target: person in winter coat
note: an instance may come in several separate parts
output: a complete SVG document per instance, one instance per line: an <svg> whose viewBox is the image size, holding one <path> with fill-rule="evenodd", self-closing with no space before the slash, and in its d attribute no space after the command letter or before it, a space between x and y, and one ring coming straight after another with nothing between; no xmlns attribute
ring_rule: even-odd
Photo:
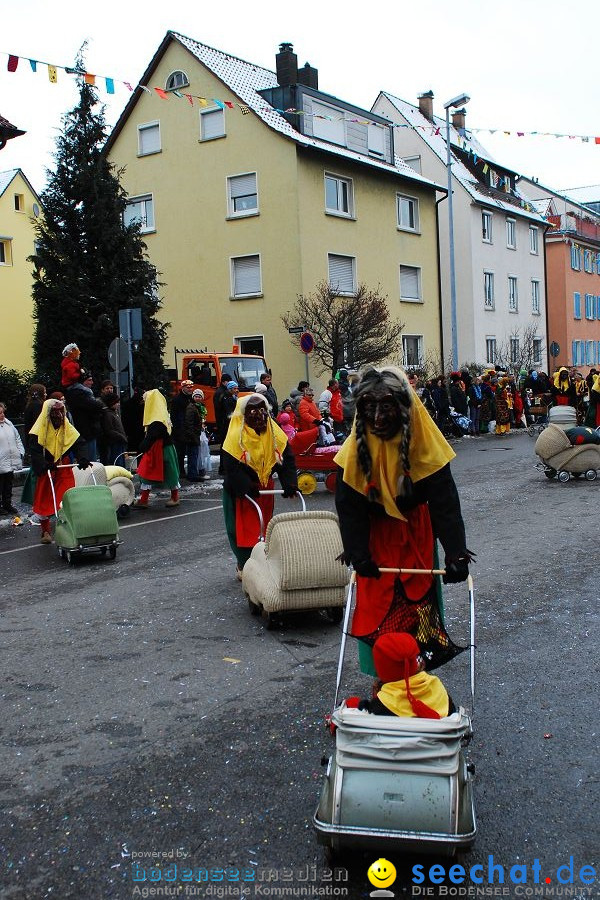
<svg viewBox="0 0 600 900"><path fill-rule="evenodd" d="M483 399L483 392L481 378L480 376L475 376L468 390L469 415L472 425L472 433L476 435L480 434L480 416Z"/></svg>
<svg viewBox="0 0 600 900"><path fill-rule="evenodd" d="M355 405L352 388L349 382L349 375L347 370L343 368L338 371L337 379L342 400L344 426L346 433L350 432L354 415Z"/></svg>
<svg viewBox="0 0 600 900"><path fill-rule="evenodd" d="M570 377L568 369L563 366L558 369L554 374L550 390L555 405L567 405L576 407L577 401L577 397L575 385Z"/></svg>
<svg viewBox="0 0 600 900"><path fill-rule="evenodd" d="M468 416L468 402L463 381L460 372L452 372L450 376L451 381L449 394L451 406L462 416Z"/></svg>
<svg viewBox="0 0 600 900"><path fill-rule="evenodd" d="M195 389L192 393L192 402L185 408L184 423L184 432L186 443L186 451L188 464L187 477L189 481L204 481L206 473L205 469L200 466L200 442L203 429L203 423L207 415L207 410L204 404L204 392L200 389Z"/></svg>
<svg viewBox="0 0 600 900"><path fill-rule="evenodd" d="M281 412L277 418L277 422L290 442L296 435L296 430L293 426L291 416L288 412Z"/></svg>
<svg viewBox="0 0 600 900"><path fill-rule="evenodd" d="M586 427L596 428L600 427L600 374L594 374L589 393L589 402L584 423Z"/></svg>
<svg viewBox="0 0 600 900"><path fill-rule="evenodd" d="M331 393L330 409L331 417L334 423L334 430L345 433L343 400L337 379L330 379L328 383L328 389Z"/></svg>
<svg viewBox="0 0 600 900"><path fill-rule="evenodd" d="M6 404L0 401L0 500L2 512L14 515L18 515L18 510L12 505L12 494L14 471L21 468L25 450L19 434L15 426L6 416Z"/></svg>
<svg viewBox="0 0 600 900"><path fill-rule="evenodd" d="M319 434L319 438L317 442L317 446L326 446L334 442L332 430L326 423L322 415L314 401L314 390L309 386L304 389L304 395L300 401L298 408L299 431L307 431L317 427Z"/></svg>
<svg viewBox="0 0 600 900"><path fill-rule="evenodd" d="M260 376L260 381L266 388L266 394L267 400L271 408L270 413L273 418L277 417L279 411L278 398L272 383L272 378L270 373L262 373Z"/></svg>
<svg viewBox="0 0 600 900"><path fill-rule="evenodd" d="M50 520L59 505L66 490L75 486L72 464L72 455L76 458L80 469L88 468L90 463L86 455L88 444L66 417L65 404L59 400L49 399L44 402L40 415L30 430L29 447L31 462L31 472L34 482L32 512L40 519L41 533L41 544L51 544Z"/></svg>
<svg viewBox="0 0 600 900"><path fill-rule="evenodd" d="M23 415L23 433L28 436L31 428L37 419L42 409L44 401L47 399L47 395L45 385L38 383L32 383L28 389L27 400Z"/></svg>
<svg viewBox="0 0 600 900"><path fill-rule="evenodd" d="M179 468L172 436L172 426L165 397L155 388L144 393L144 416L143 423L146 430L145 437L139 449L144 453L139 462L137 472L141 480L141 495L134 505L137 508L148 508L150 492L154 486L166 485L170 490L170 499L166 501L166 507L175 507L180 504L179 491Z"/></svg>
<svg viewBox="0 0 600 900"><path fill-rule="evenodd" d="M120 397L116 392L105 393L103 400L104 406L101 415L101 424L103 443L106 449L103 461L104 465L118 465L123 466L125 462L125 455L127 448L127 436L120 415Z"/></svg>
<svg viewBox="0 0 600 900"><path fill-rule="evenodd" d="M97 440L101 432L100 416L104 407L103 402L94 397L92 388L93 384L93 377L91 373L82 370L81 381L64 390L68 408L72 416L74 427L88 444L86 455L89 460L94 461L98 459L97 446Z"/></svg>
<svg viewBox="0 0 600 900"><path fill-rule="evenodd" d="M433 575L436 539L440 540L445 552L445 583L467 580L472 555L466 546L465 530L457 489L448 465L455 454L411 388L404 372L392 365L379 369L368 367L362 373L355 391L356 413L352 431L333 461L339 466L335 500L346 562L356 571L356 604L351 633L359 639L359 657L363 673L376 675L370 649L379 635L399 631L409 632L421 642L423 651L429 646L436 665L448 659L449 638L438 639L439 627L427 634L426 624L439 614L438 584ZM426 574L390 574L381 572L380 567L422 570Z"/></svg>
<svg viewBox="0 0 600 900"><path fill-rule="evenodd" d="M62 352L61 371L61 387L64 390L80 382L82 370L79 361L80 355L80 351L78 347L74 342L66 345Z"/></svg>
<svg viewBox="0 0 600 900"><path fill-rule="evenodd" d="M192 393L194 386L192 380L186 379L181 382L179 393L173 399L171 403L172 435L172 439L175 447L178 463L180 477L185 477L186 473L185 468L186 442L185 433L185 412L192 399Z"/></svg>
<svg viewBox="0 0 600 900"><path fill-rule="evenodd" d="M262 510L265 531L273 514L274 500L272 495L260 495L259 490L273 490L273 472L277 471L280 487L284 490L283 497L294 498L298 490L295 460L286 436L277 423L270 417L267 401L263 395L253 393L238 400L235 410L231 418L223 449L224 480L223 491L223 506L226 529L231 548L237 560L236 575L240 580L243 567L250 556L252 547L258 542L260 533L259 517L255 508L245 497L251 496Z"/></svg>

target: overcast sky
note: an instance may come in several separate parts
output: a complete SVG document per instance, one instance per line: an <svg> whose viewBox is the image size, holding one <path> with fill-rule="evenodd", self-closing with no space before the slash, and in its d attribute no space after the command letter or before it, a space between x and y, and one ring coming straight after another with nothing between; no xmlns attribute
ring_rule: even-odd
<svg viewBox="0 0 600 900"><path fill-rule="evenodd" d="M419 92L434 90L434 113L443 115L443 102L465 91L472 96L466 113L468 128L499 129L496 135L477 131L475 135L497 161L559 190L591 185L588 199L600 199L600 145L593 142L600 133L598 97L598 35L600 31L600 3L596 0L495 0L428 0L369 3L306 0L302 3L224 1L211 7L196 0L180 0L171 7L134 0L104 0L96 5L80 0L22 0L9 4L5 1L0 40L0 114L28 134L10 141L0 153L0 171L21 167L37 191L43 188L62 114L74 106L78 98L74 79L58 69L58 84L49 83L47 67L39 64L34 75L28 60L71 66L80 46L87 40L87 71L115 79L115 96L107 96L102 84L98 94L106 106L107 123L114 124L130 95L119 81L137 83L167 30L173 30L272 70L279 42L292 42L301 66L307 61L318 69L320 89L368 110L381 89L414 103ZM591 141L529 135L534 131L591 136ZM16 72L7 72L8 53L21 57ZM524 137L505 137L502 131L526 132Z"/></svg>

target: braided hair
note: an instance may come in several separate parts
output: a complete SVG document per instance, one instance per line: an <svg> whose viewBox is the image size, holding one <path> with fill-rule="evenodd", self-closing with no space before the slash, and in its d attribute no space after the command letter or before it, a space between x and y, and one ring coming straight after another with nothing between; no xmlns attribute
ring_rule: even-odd
<svg viewBox="0 0 600 900"><path fill-rule="evenodd" d="M366 422L364 418L364 398L377 387L385 387L397 402L401 422L402 436L399 449L401 455L404 476L399 483L399 494L410 493L410 471L409 452L411 436L410 417L412 402L411 387L405 374L399 367L387 366L380 369L369 367L362 371L358 382L353 391L356 403L355 425L358 460L369 486L368 493L369 500L376 501L378 493L374 485L370 484L372 472L372 461L366 438Z"/></svg>

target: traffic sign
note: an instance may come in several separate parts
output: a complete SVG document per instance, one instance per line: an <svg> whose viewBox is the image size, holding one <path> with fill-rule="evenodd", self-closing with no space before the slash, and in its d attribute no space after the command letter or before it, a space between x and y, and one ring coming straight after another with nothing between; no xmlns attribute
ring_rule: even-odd
<svg viewBox="0 0 600 900"><path fill-rule="evenodd" d="M108 353L109 362L113 371L120 371L125 370L128 366L128 347L126 341L119 337L113 339L109 346Z"/></svg>
<svg viewBox="0 0 600 900"><path fill-rule="evenodd" d="M291 334L302 334L305 330L304 326L298 326L294 327L289 327L288 329L288 333Z"/></svg>
<svg viewBox="0 0 600 900"><path fill-rule="evenodd" d="M550 354L554 357L558 356L560 352L560 348L559 344L555 341L553 341L550 345L549 350Z"/></svg>
<svg viewBox="0 0 600 900"><path fill-rule="evenodd" d="M300 338L300 348L305 354L311 353L314 349L315 343L313 335L308 331L304 331Z"/></svg>

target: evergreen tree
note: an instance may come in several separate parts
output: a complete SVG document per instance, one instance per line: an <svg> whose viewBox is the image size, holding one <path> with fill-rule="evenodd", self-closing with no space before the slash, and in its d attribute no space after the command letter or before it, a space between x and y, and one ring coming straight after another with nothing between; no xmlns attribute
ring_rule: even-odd
<svg viewBox="0 0 600 900"><path fill-rule="evenodd" d="M43 215L36 223L36 251L30 258L34 265L33 301L36 325L33 348L36 372L58 383L63 346L74 341L81 349L81 365L99 378L109 370L107 351L110 343L119 333L119 308L138 307L142 310L142 339L133 359L135 383L146 387L160 386L164 377L162 355L165 344L167 323L160 323L156 317L160 307L158 273L147 257L146 247L140 236L141 223L137 220L126 226L122 220L127 198L116 171L102 151L107 132L103 106L98 107L96 91L81 78L78 83L80 95L78 105L64 116L55 154L55 169L48 172L48 185L41 195ZM82 59L78 59L78 70L83 71Z"/></svg>

